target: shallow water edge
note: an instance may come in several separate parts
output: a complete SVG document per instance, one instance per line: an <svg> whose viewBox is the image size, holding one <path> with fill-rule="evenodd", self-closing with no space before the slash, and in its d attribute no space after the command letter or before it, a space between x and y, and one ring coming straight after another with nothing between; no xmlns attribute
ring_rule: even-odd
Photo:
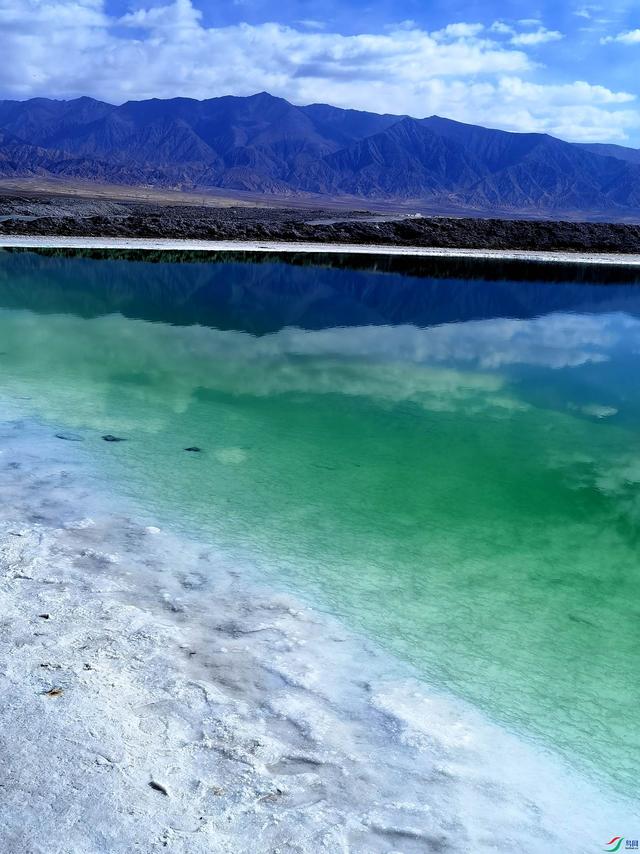
<svg viewBox="0 0 640 854"><path fill-rule="evenodd" d="M0 590L4 629L0 641L4 703L0 715L5 762L0 827L2 852L49 851L51 838L64 838L68 853L94 851L250 852L260 851L333 852L504 851L595 850L622 826L632 832L640 819L631 804L570 771L561 761L501 729L460 701L428 689L407 667L325 614L317 613L285 592L265 587L251 567L241 566L211 545L161 530L143 511L99 480L81 444L54 438L54 426L14 417L0 427Z"/></svg>

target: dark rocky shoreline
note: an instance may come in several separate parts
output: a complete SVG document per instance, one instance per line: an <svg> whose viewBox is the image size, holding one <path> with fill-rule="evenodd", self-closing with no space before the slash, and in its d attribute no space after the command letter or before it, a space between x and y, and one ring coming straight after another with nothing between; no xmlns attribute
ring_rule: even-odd
<svg viewBox="0 0 640 854"><path fill-rule="evenodd" d="M300 242L480 249L549 250L586 252L639 253L640 249L640 224L536 220L482 219L467 217L432 217L414 218L400 215L394 220L384 217L372 222L373 215L367 211L340 211L314 208L309 210L276 207L165 205L153 203L66 198L0 195L0 235L111 237Z"/></svg>

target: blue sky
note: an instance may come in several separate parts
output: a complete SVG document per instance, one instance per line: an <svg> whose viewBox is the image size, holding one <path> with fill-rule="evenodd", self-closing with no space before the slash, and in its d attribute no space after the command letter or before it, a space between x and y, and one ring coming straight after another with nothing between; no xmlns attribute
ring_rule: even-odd
<svg viewBox="0 0 640 854"><path fill-rule="evenodd" d="M532 4L516 0L312 0L27 0L0 0L0 92L0 97L24 98L38 95L65 98L86 94L114 102L141 98L183 96L201 98L266 90L297 103L326 102L341 106L422 116L436 113L467 121L522 131L545 131L568 139L604 141L640 146L640 0L610 0L606 3L572 0L541 0Z"/></svg>

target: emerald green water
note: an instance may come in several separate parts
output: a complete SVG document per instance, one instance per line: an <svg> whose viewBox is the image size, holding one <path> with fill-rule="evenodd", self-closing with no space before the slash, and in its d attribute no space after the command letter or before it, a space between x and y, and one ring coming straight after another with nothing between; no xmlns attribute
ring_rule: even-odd
<svg viewBox="0 0 640 854"><path fill-rule="evenodd" d="M427 278L271 263L164 264L0 254L0 397L8 413L40 418L57 431L70 429L82 436L100 477L149 507L170 525L193 532L254 565L261 576L301 593L416 666L430 683L453 691L517 730L564 754L572 763L632 793L640 757L640 573L638 563L640 492L640 287L633 283L606 285L482 278ZM108 432L126 440L108 445L100 439Z"/></svg>

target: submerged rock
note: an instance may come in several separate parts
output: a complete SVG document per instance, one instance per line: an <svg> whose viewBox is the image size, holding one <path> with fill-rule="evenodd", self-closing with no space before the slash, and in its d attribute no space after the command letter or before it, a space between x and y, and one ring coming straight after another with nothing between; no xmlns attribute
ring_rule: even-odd
<svg viewBox="0 0 640 854"><path fill-rule="evenodd" d="M154 790L159 792L166 796L169 794L167 789L163 785L152 780L149 782L149 786Z"/></svg>
<svg viewBox="0 0 640 854"><path fill-rule="evenodd" d="M53 688L44 692L44 696L55 698L60 696L63 694L63 690L57 686Z"/></svg>
<svg viewBox="0 0 640 854"><path fill-rule="evenodd" d="M83 437L78 434L72 433L56 433L55 435L59 440L78 442L84 441Z"/></svg>

